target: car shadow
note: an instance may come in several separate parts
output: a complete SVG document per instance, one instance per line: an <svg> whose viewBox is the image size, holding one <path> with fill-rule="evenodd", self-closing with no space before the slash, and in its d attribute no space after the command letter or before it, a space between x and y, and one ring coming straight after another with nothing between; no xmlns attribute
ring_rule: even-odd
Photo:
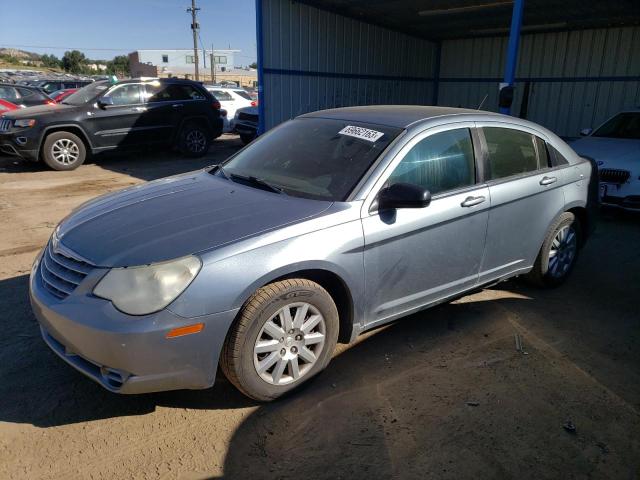
<svg viewBox="0 0 640 480"><path fill-rule="evenodd" d="M213 141L207 154L199 158L188 158L171 148L157 149L145 149L133 151L115 151L96 154L89 158L77 171L81 171L94 165L103 169L148 181L200 169L211 165L215 165L225 160L244 146L238 136L226 134ZM0 155L0 173L17 173L44 172L49 170L44 163L27 161L12 156ZM68 175L68 172L59 172L60 175Z"/></svg>

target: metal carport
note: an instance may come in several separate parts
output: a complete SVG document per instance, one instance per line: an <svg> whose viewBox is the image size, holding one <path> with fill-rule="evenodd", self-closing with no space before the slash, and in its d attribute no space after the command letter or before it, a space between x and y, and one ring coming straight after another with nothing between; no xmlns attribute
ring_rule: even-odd
<svg viewBox="0 0 640 480"><path fill-rule="evenodd" d="M510 113L528 118L566 136L576 135L582 127L595 125L621 109L640 106L640 3L636 0L585 1L575 0L394 0L303 0L256 0L259 84L261 89L260 113L261 129L265 130L304 112L340 106L370 104L427 104L457 106L498 110L498 95L500 82L515 82L515 94Z"/></svg>

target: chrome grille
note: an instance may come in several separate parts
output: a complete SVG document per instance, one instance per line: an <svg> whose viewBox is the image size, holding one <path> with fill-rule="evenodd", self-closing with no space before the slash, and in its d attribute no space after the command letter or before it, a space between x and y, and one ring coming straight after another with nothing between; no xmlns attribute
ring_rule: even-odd
<svg viewBox="0 0 640 480"><path fill-rule="evenodd" d="M627 182L630 176L630 172L626 170L612 169L600 169L599 174L600 182L621 184Z"/></svg>
<svg viewBox="0 0 640 480"><path fill-rule="evenodd" d="M8 131L10 129L11 125L11 120L7 119L4 119L0 118L0 132Z"/></svg>
<svg viewBox="0 0 640 480"><path fill-rule="evenodd" d="M93 268L90 264L53 251L51 244L49 242L42 258L40 271L43 284L48 291L58 298L63 299L71 294Z"/></svg>

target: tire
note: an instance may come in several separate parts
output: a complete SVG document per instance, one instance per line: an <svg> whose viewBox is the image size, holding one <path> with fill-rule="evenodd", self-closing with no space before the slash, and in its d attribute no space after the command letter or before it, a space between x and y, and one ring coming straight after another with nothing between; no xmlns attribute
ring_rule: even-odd
<svg viewBox="0 0 640 480"><path fill-rule="evenodd" d="M211 140L209 130L200 123L190 122L183 126L178 137L178 147L182 154L191 158L197 158L206 155L211 145Z"/></svg>
<svg viewBox="0 0 640 480"><path fill-rule="evenodd" d="M42 149L42 157L46 165L54 170L63 171L74 170L85 162L87 154L85 145L81 138L70 132L60 131L49 134L45 139Z"/></svg>
<svg viewBox="0 0 640 480"><path fill-rule="evenodd" d="M250 143L256 138L255 134L240 134L240 138L243 144L246 145Z"/></svg>
<svg viewBox="0 0 640 480"><path fill-rule="evenodd" d="M245 395L259 401L271 401L311 379L328 365L337 342L339 327L338 313L334 301L327 291L316 283L306 279L289 279L270 284L257 290L244 305L224 344L220 363L225 376ZM290 314L290 329L286 331L282 328L287 321L285 310Z"/></svg>
<svg viewBox="0 0 640 480"><path fill-rule="evenodd" d="M550 288L559 286L568 278L574 267L578 257L582 233L580 224L572 212L564 212L550 228L536 260L533 269L527 274L526 278L529 282L541 287Z"/></svg>

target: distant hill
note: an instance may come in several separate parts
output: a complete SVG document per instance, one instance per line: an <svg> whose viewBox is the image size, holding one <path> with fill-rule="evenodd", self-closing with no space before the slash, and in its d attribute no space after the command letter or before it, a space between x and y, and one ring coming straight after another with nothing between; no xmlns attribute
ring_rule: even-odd
<svg viewBox="0 0 640 480"><path fill-rule="evenodd" d="M21 60L34 61L40 61L41 55L39 54L22 50L13 48L0 48L0 56L4 55L16 58Z"/></svg>

